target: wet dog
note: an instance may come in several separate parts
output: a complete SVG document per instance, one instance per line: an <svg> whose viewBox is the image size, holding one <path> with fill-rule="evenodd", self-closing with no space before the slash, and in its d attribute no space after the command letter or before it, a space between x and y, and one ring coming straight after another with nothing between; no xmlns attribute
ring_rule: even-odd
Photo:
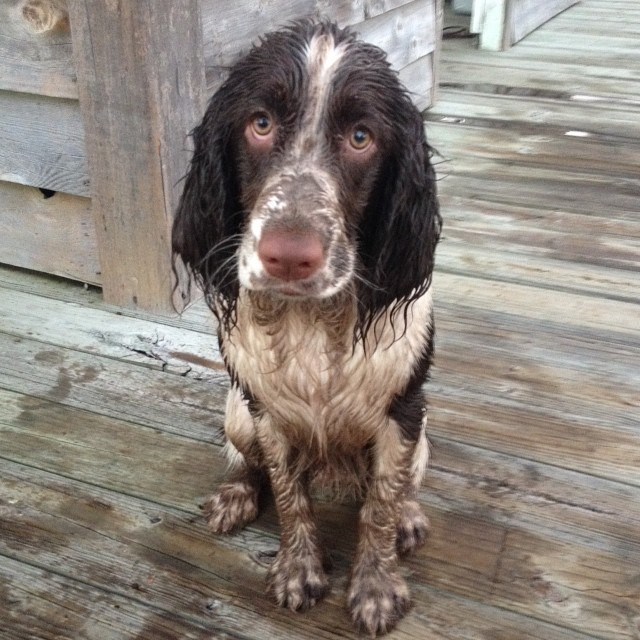
<svg viewBox="0 0 640 640"><path fill-rule="evenodd" d="M268 588L279 604L297 610L312 607L328 590L324 553L314 518L310 487L315 482L353 486L364 497L359 519L359 538L348 591L348 606L355 625L370 633L385 633L405 614L410 602L408 587L397 571L398 554L409 552L423 542L428 524L415 498L428 460L424 390L433 352L431 276L441 226L433 168L421 118L380 49L327 22L305 21L268 35L231 69L228 79L211 100L202 123L194 130L194 153L173 227L173 248L200 287L219 322L220 345L231 380L225 423L230 476L205 506L211 529L226 533L257 518L260 487L270 481L281 524L281 546L268 576Z"/></svg>

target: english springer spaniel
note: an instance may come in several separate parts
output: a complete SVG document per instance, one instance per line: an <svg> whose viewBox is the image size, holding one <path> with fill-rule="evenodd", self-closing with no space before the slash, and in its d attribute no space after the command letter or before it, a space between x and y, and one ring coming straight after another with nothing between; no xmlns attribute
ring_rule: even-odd
<svg viewBox="0 0 640 640"><path fill-rule="evenodd" d="M267 576L268 589L279 605L298 611L312 606L327 593L326 557L314 517L310 488L316 484L356 488L364 500L359 517L359 538L348 590L348 607L354 623L369 634L385 633L405 614L410 602L408 587L398 571L398 557L423 543L429 525L415 497L428 459L424 387L433 353L431 276L441 225L432 166L421 117L386 60L384 52L329 22L303 21L266 36L240 60L210 102L202 122L194 131L194 153L173 227L173 248L203 291L219 322L219 343L232 382L224 419L230 477L204 505L210 528L227 533L256 519L261 485L270 480L281 525L280 548Z"/></svg>

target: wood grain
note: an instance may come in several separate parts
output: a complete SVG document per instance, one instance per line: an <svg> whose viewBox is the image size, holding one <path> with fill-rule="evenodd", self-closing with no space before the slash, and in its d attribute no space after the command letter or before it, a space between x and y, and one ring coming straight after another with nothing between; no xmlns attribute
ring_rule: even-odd
<svg viewBox="0 0 640 640"><path fill-rule="evenodd" d="M434 75L434 53L422 57L399 70L399 77L404 86L408 88L413 101L417 108L422 111L428 108L433 104L435 92Z"/></svg>
<svg viewBox="0 0 640 640"><path fill-rule="evenodd" d="M203 0L203 32L208 92L213 93L222 83L230 66L263 34L301 17L329 17L343 26L350 26L365 40L383 48L387 53L390 62L399 72L421 110L433 103L435 52L440 33L436 25L436 0L397 0L381 2L352 2L348 0L332 3L322 0L296 0L288 3L266 2L250 8L232 1ZM242 29L243 39L236 38L237 29Z"/></svg>
<svg viewBox="0 0 640 640"><path fill-rule="evenodd" d="M636 0L583 0L501 55L470 49L467 40L447 40L444 47L442 101L430 113L426 131L441 155L436 156L444 228L435 277L436 358L428 386L431 463L418 498L432 524L427 546L399 565L412 591L413 609L388 638L450 640L638 640L640 615L640 334L639 327L640 185L632 150L639 145L640 83L629 41L631 21L640 14ZM333 559L330 596L307 614L297 614L275 607L264 594L264 577L280 536L276 511L267 491L259 520L232 536L212 536L207 530L198 506L226 472L219 432L226 388L210 313L200 300L179 317L159 316L139 308L123 309L104 301L96 288L0 266L0 637L10 640L83 640L90 638L277 640L291 637L330 640L354 635L343 604L357 528L357 503L333 503L320 494L315 501L320 530ZM562 142L570 129L595 133L591 140ZM371 2L368 11L391 4Z"/></svg>
<svg viewBox="0 0 640 640"><path fill-rule="evenodd" d="M85 147L85 136L77 101L61 99L4 91L0 91L0 180L8 181L87 197L90 192Z"/></svg>
<svg viewBox="0 0 640 640"><path fill-rule="evenodd" d="M615 594L622 590L630 595L637 593L633 569L624 557L609 547L610 541L600 533L584 531L567 539L567 531L542 527L526 521L501 522L485 512L464 515L439 508L429 508L435 533L424 553L431 564L427 574L422 563L408 561L416 581L469 598L482 589L484 604L507 605L517 613L533 615L542 620L578 630L586 623L604 638L632 638L628 631L626 606ZM192 513L212 483L218 481L206 462L220 457L219 448L164 433L159 437L152 430L41 400L1 391L0 427L5 445L4 456L15 463L23 462L26 454L41 469L82 482L88 482L156 505L156 510L176 509ZM233 564L235 575L242 567L230 552L213 551L226 540L201 534L203 530L178 524L179 530L172 531L171 518L164 517L156 527L144 510L126 521L126 538L162 552L205 571L225 572L225 563ZM44 522L33 507L41 500L32 490L29 503L19 502L23 521L42 522L39 528L50 542L72 536L75 544L64 553L69 563L76 564L96 551L120 558L119 563L131 563L139 571L144 569L136 558L136 543L119 553L108 544L97 545L90 539L113 523L113 517L105 518L111 509L102 503L103 518L91 516L91 530L77 533L74 518L83 517L83 501L74 508L47 500L48 512ZM332 550L343 572L353 549L355 526L352 509L343 510L328 506L319 510L323 534L349 526L352 532L339 539L332 538ZM274 513L271 507L259 524L246 531L245 544L265 527L270 548L274 548ZM253 576L245 575L246 586L256 593L262 588L262 573L253 568ZM19 532L8 526L2 538L11 545ZM36 553L41 561L54 550L38 544ZM144 471L139 469L138 450L146 452ZM580 610L580 619L565 616L567 608ZM91 565L77 568L91 582ZM157 490L167 475L174 479L170 485ZM104 573L106 565L103 559L95 569ZM328 603L340 606L335 594ZM131 571L120 569L120 580ZM342 613L340 626L348 624ZM181 540L185 534L191 541Z"/></svg>
<svg viewBox="0 0 640 640"><path fill-rule="evenodd" d="M0 89L63 98L78 98L77 81L72 56L72 44L68 23L42 33L35 33L24 18L20 9L24 2L9 1L0 3Z"/></svg>
<svg viewBox="0 0 640 640"><path fill-rule="evenodd" d="M201 49L201 24L198 0L139 2L134 4L94 3L72 0L69 6L76 66L80 84L80 100L86 132L86 143L91 174L91 192L102 270L103 291L106 299L117 304L169 312L173 310L170 256L170 231L173 212L177 206L180 179L185 173L189 158L187 135L202 115L204 95L204 67Z"/></svg>
<svg viewBox="0 0 640 640"><path fill-rule="evenodd" d="M502 123L505 127L509 126L537 128L545 125L557 132L575 130L617 138L634 139L640 136L640 125L636 116L636 109L631 105L613 103L608 106L608 118L604 119L598 117L602 106L596 102L581 102L569 100L561 101L548 97L505 92L501 95L481 92L473 92L473 101L469 100L468 91L453 88L440 90L438 101L428 115L429 120L443 120L449 122L456 118L463 118L465 122L492 123Z"/></svg>
<svg viewBox="0 0 640 640"><path fill-rule="evenodd" d="M335 638L349 636L351 631L342 606L343 577L335 575L345 567L345 559L340 550L335 550L334 558L340 565L334 574L336 589L323 604L308 614L300 615L273 608L261 592L265 568L255 561L263 553L274 549L275 540L264 526L248 529L242 537L213 537L189 514L130 497L125 499L92 486L41 472L31 475L20 465L9 463L3 466L4 475L0 485L0 496L12 495L14 506L9 514L21 511L23 520L39 527L40 536L21 541L20 545L35 567L47 564L72 538L76 544L69 551L69 565L55 577L46 575L45 570L27 571L24 575L41 584L74 585L69 574L76 574L83 579L89 600L106 584L111 585L105 601L120 603L129 613L126 620L136 621L159 612L172 612L172 625L189 622L191 633L198 634L198 625L206 625L237 637L258 634L263 638L275 638L294 633L301 638ZM587 636L538 620L534 622L516 613L495 609L425 584L415 589L416 603L411 617L402 622L393 638L414 638L427 631L435 638L460 640L459 630L471 623L478 629L501 629L532 640L541 629L552 640L585 640ZM76 600L81 594L76 591L61 591L47 604L29 598L39 612L44 605L52 614L64 606L86 610ZM13 561L6 564L5 575L10 575L13 592L26 589L17 573L18 563ZM14 545L20 535L8 518L3 521L3 540ZM34 613L22 611L17 621L34 618ZM111 557L119 559L108 570L107 563ZM131 608L131 595L135 595L136 609ZM336 521L350 517L344 512ZM140 637L152 639L145 631Z"/></svg>
<svg viewBox="0 0 640 640"><path fill-rule="evenodd" d="M8 182L0 182L0 236L2 240L0 248L0 262L54 274L86 283L101 284L101 275L97 255L97 243L89 199L56 192L46 198L40 190Z"/></svg>
<svg viewBox="0 0 640 640"><path fill-rule="evenodd" d="M33 296L14 290L0 289L0 319L2 331L17 337L32 337L38 340L91 354L97 354L141 364L147 368L170 371L182 375L189 373L193 376L204 378L222 374L219 370L208 363L220 363L221 359L214 336L205 332L186 332L169 325L162 325L136 317L120 315L114 320L113 314L99 309L86 309L87 313L76 314L77 303ZM12 311L17 308L22 310L18 315Z"/></svg>
<svg viewBox="0 0 640 640"><path fill-rule="evenodd" d="M507 47L512 46L534 31L541 25L578 2L579 0L538 0L510 0L507 5L504 39Z"/></svg>
<svg viewBox="0 0 640 640"><path fill-rule="evenodd" d="M101 353L88 353L0 333L0 384L3 388L106 416L135 422L156 429L202 441L222 444L221 429L228 384L226 376L205 381L196 379L191 370L166 376L166 371L153 370L145 366L133 366L110 356L108 350L103 349ZM222 370L221 362L211 362L219 367L211 373ZM127 393L131 389L138 390L133 396ZM148 398L149 402L140 402L140 398Z"/></svg>

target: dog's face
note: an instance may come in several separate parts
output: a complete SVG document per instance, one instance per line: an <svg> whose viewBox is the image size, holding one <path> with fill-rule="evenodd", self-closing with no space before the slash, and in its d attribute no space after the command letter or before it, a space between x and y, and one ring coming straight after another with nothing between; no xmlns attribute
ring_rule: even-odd
<svg viewBox="0 0 640 640"><path fill-rule="evenodd" d="M354 61L363 52L361 44L348 39L341 40L332 32L317 32L304 37L291 36L288 41L267 42L250 58L250 72L234 74L246 96L242 113L238 119L235 151L239 168L239 189L247 221L239 251L238 271L240 284L250 290L270 291L277 295L328 297L345 287L353 278L356 261L356 229L368 202L389 145L389 128L378 102L364 100L374 84L381 91L391 75L386 65L379 63L375 69L364 69ZM261 75L260 83L254 81L253 74Z"/></svg>
<svg viewBox="0 0 640 640"><path fill-rule="evenodd" d="M212 99L202 124L194 131L195 153L174 227L174 248L206 288L229 301L237 297L239 286L283 298L327 298L350 286L367 312L409 294L429 280L439 225L433 174L421 119L380 49L357 40L352 33L326 23L305 22L269 35L231 70L229 78Z"/></svg>

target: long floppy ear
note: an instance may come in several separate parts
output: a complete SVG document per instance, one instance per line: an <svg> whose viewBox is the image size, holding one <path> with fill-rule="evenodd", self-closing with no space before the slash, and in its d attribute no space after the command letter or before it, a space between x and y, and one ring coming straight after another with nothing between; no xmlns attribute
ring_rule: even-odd
<svg viewBox="0 0 640 640"><path fill-rule="evenodd" d="M208 303L213 307L213 300L231 301L237 297L238 287L234 257L237 247L242 220L242 209L238 202L237 187L232 169L234 165L233 153L230 142L232 129L225 98L227 91L224 85L212 98L201 124L192 131L194 151L181 198L174 219L172 233L172 244L175 272L177 255L181 259L204 292Z"/></svg>
<svg viewBox="0 0 640 640"><path fill-rule="evenodd" d="M413 108L405 114L407 118L400 137L401 147L384 164L365 217L359 245L363 282L359 297L359 316L361 329L364 333L374 318L382 309L392 307L399 308L404 302L417 299L430 287L436 247L439 238L442 222L437 201L435 172L430 162L431 150L426 140L423 123L419 113Z"/></svg>

